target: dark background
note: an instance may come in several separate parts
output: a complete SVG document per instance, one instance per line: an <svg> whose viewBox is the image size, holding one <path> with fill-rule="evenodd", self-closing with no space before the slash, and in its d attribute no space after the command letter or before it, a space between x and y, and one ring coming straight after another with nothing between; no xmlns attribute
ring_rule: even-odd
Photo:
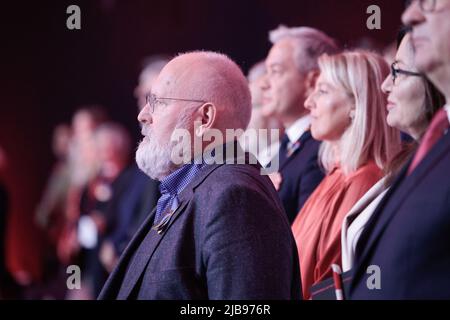
<svg viewBox="0 0 450 320"><path fill-rule="evenodd" d="M224 52L230 56L246 71L254 63L264 58L270 47L267 32L281 24L289 26L311 26L321 29L348 47L358 44L363 36L372 39L377 46L382 48L394 40L403 8L403 0L239 0L107 0L73 1L56 0L52 1L16 1L14 5L0 3L1 42L0 143L9 156L9 167L4 178L9 188L12 199L12 209L9 224L8 248L10 267L17 270L21 268L33 271L36 278L39 274L39 236L32 224L31 218L54 160L50 148L52 130L59 122L68 122L79 105L94 103L104 105L112 118L124 124L137 140L138 136L137 109L133 94L142 60L147 55L155 53L173 54L196 49L206 49ZM81 9L81 30L67 30L66 25L66 7L76 3ZM381 6L382 30L366 29L367 7L373 4Z"/></svg>

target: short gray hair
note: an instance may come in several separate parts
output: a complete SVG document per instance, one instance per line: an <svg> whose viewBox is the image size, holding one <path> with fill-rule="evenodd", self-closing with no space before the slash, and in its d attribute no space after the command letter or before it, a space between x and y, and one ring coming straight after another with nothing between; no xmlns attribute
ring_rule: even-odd
<svg viewBox="0 0 450 320"><path fill-rule="evenodd" d="M286 39L291 39L294 46L294 50L293 57L299 71L303 72L307 72L318 69L317 61L320 56L325 53L330 54L334 54L340 51L336 41L321 31L310 27L293 27L291 28L281 25L277 28L269 32L269 39L273 45L280 41Z"/></svg>

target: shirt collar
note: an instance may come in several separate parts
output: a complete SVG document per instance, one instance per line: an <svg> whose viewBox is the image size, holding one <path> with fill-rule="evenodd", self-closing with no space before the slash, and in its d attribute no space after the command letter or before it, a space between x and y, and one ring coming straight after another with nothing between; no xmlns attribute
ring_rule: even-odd
<svg viewBox="0 0 450 320"><path fill-rule="evenodd" d="M446 104L444 107L444 108L447 113L447 115L450 123L450 104Z"/></svg>
<svg viewBox="0 0 450 320"><path fill-rule="evenodd" d="M286 129L286 134L288 137L291 143L295 142L309 129L311 121L309 115L302 117L295 121L290 127Z"/></svg>
<svg viewBox="0 0 450 320"><path fill-rule="evenodd" d="M172 195L177 195L190 183L206 164L204 163L197 164L186 164L181 167L163 179L162 179L159 187L161 193L168 193Z"/></svg>

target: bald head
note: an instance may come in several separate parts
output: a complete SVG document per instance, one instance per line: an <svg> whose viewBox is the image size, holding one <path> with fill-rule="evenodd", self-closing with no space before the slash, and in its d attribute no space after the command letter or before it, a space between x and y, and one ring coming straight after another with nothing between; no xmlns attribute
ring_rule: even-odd
<svg viewBox="0 0 450 320"><path fill-rule="evenodd" d="M240 68L229 58L225 55L219 53L203 51L197 51L179 55L168 63L163 69L158 78L153 90L155 95L169 97L205 101L214 104L217 109L217 129L245 129L250 119L251 111L251 99L247 81Z"/></svg>

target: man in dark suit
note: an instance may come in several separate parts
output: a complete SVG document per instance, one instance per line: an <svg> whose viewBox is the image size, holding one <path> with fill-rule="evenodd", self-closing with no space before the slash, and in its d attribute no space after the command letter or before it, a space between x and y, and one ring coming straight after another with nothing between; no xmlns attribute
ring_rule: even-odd
<svg viewBox="0 0 450 320"><path fill-rule="evenodd" d="M415 50L415 65L445 94L447 105L437 112L426 132L412 160L407 164L378 207L369 221L357 245L355 265L355 273L351 282L349 295L350 299L450 299L450 182L449 178L450 166L450 136L448 132L450 115L450 59L450 40L448 36L450 32L450 0L438 1L412 1L402 17L403 22L413 28L411 40Z"/></svg>
<svg viewBox="0 0 450 320"><path fill-rule="evenodd" d="M266 67L267 71L265 81L262 81L262 88L264 92L263 105L263 113L267 116L277 117L285 127L285 133L281 141L278 157L279 170L271 178L279 193L289 220L291 224L308 198L323 178L323 174L319 166L317 156L320 143L313 139L309 131L310 122L308 110L304 106L304 102L314 87L317 74L317 58L324 53L333 53L337 51L336 43L321 31L306 27L288 28L282 26L270 33L270 39L273 45L266 60ZM272 161L271 166L276 165L277 161Z"/></svg>
<svg viewBox="0 0 450 320"><path fill-rule="evenodd" d="M142 124L144 138L137 151L136 158L139 167L150 177L161 181L160 188L161 194L156 207L142 225L124 252L101 292L99 299L300 299L300 283L298 259L294 240L277 194L268 177L260 174L261 168L240 150L234 138L222 139L227 129L246 129L251 111L250 95L246 80L239 67L226 56L211 52L194 52L178 56L166 65L155 82L146 105L137 118ZM183 133L182 141L173 140L174 134ZM215 138L213 143L207 144L211 136Z"/></svg>

